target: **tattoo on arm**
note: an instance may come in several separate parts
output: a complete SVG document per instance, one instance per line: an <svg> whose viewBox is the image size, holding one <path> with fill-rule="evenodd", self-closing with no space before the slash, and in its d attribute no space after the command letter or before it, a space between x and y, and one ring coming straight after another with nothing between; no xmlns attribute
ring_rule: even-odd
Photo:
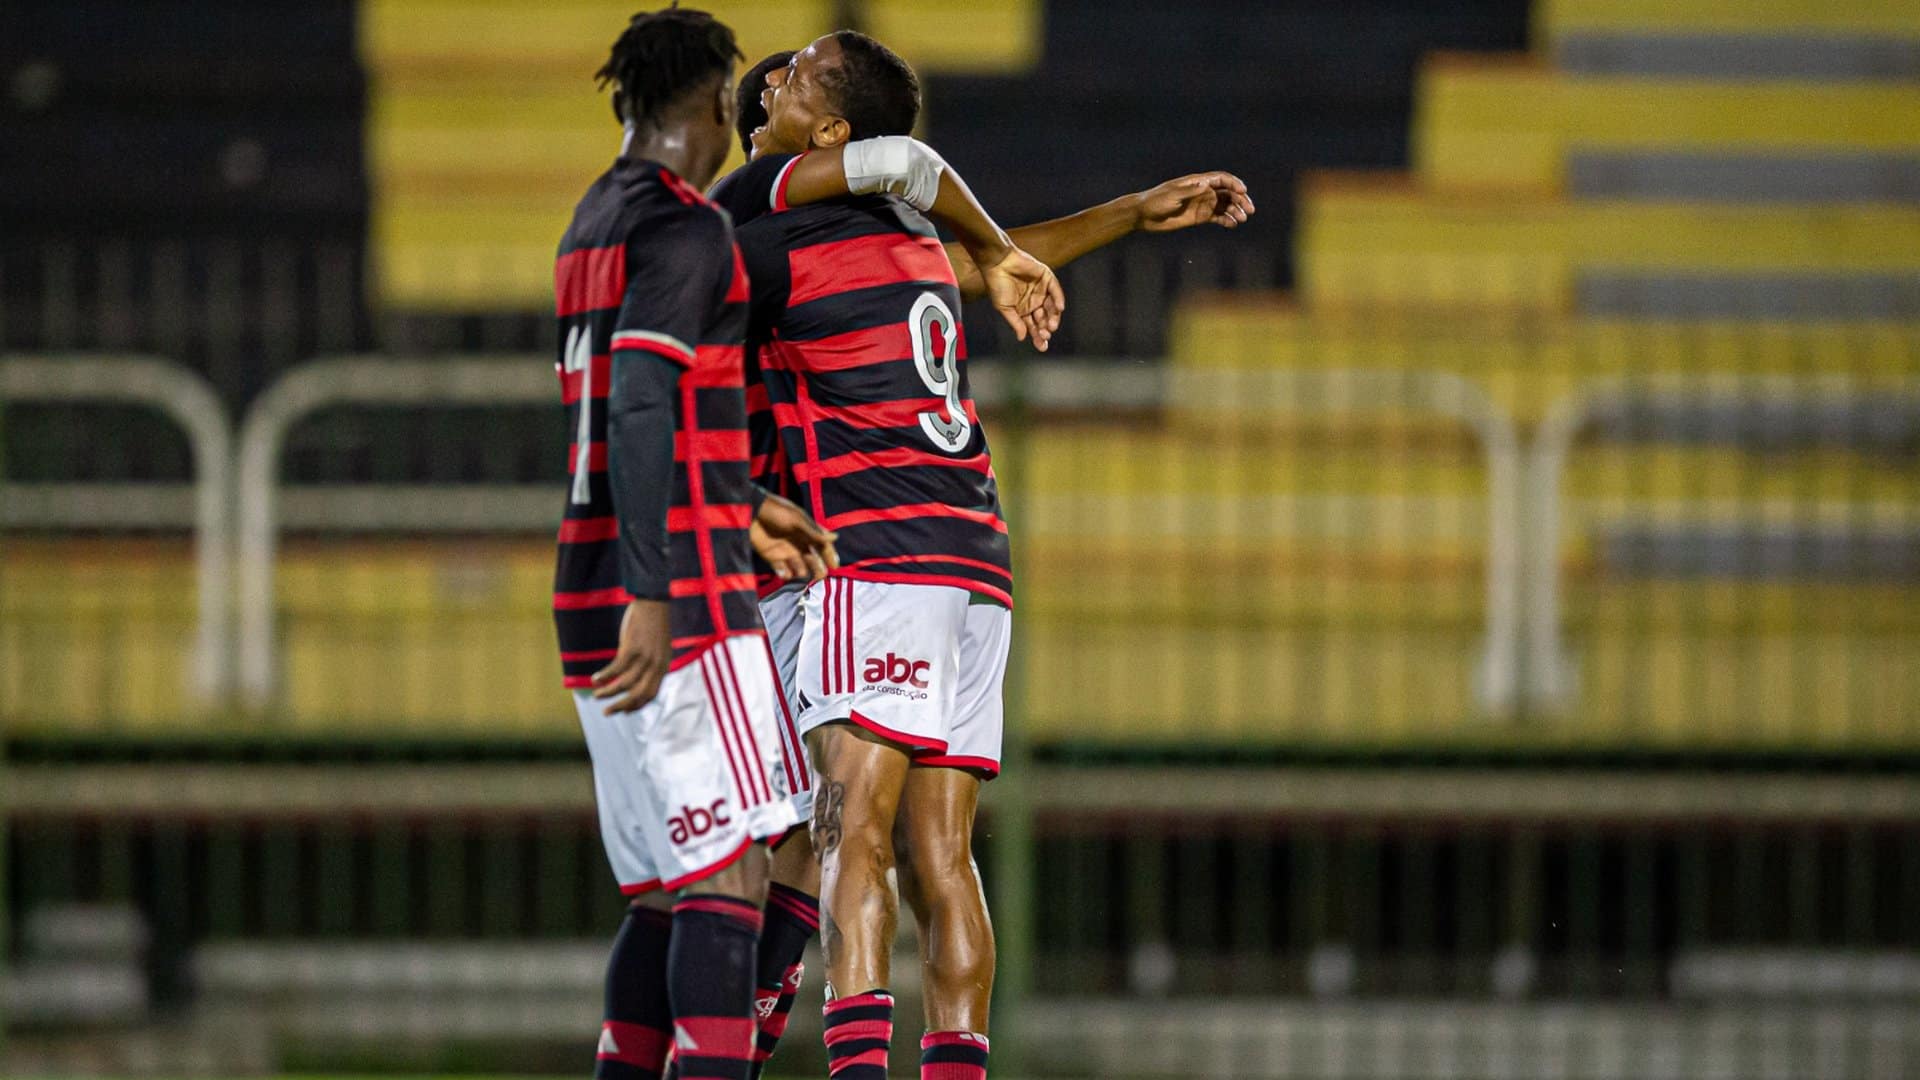
<svg viewBox="0 0 1920 1080"><path fill-rule="evenodd" d="M811 834L816 860L838 849L842 836L842 818L845 789L844 782L824 781L815 795Z"/></svg>

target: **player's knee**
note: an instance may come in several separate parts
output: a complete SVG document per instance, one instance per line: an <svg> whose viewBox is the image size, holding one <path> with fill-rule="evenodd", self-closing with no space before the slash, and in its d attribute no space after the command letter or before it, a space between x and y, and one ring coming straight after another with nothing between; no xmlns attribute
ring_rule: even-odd
<svg viewBox="0 0 1920 1080"><path fill-rule="evenodd" d="M891 824L869 814L848 814L842 824L839 848L843 851L857 851L861 860L884 870L890 870L894 862Z"/></svg>
<svg viewBox="0 0 1920 1080"><path fill-rule="evenodd" d="M820 867L807 827L800 827L793 830L777 843L771 854L770 879L777 884L816 897L820 890Z"/></svg>
<svg viewBox="0 0 1920 1080"><path fill-rule="evenodd" d="M670 911L674 899L672 895L665 892L657 890L634 897L630 902L630 907L634 909L650 909L663 912Z"/></svg>
<svg viewBox="0 0 1920 1080"><path fill-rule="evenodd" d="M739 858L726 867L682 892L697 892L731 897L759 905L764 903L768 876L768 863L766 850L763 844L755 843L748 846Z"/></svg>
<svg viewBox="0 0 1920 1080"><path fill-rule="evenodd" d="M941 832L925 834L918 830L908 830L903 872L910 873L916 880L918 889L930 899L978 891L977 874L972 853L970 836L963 832L956 834Z"/></svg>

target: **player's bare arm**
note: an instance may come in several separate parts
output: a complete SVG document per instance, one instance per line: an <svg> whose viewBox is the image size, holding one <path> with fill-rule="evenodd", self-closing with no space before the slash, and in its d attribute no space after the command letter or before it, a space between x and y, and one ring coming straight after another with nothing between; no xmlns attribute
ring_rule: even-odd
<svg viewBox="0 0 1920 1080"><path fill-rule="evenodd" d="M840 564L833 542L838 535L824 529L804 510L789 500L775 494L763 492L748 533L757 554L772 567L776 575L783 581L819 581Z"/></svg>
<svg viewBox="0 0 1920 1080"><path fill-rule="evenodd" d="M986 213L962 177L922 142L905 136L887 136L813 150L794 162L785 184L786 204L799 205L855 195L883 192L898 195L952 229L975 272L976 294L988 297L1021 342L1031 338L1036 348L1044 352L1065 308L1064 294L1049 264L1025 251Z"/></svg>
<svg viewBox="0 0 1920 1080"><path fill-rule="evenodd" d="M1135 232L1167 232L1210 223L1230 229L1245 223L1256 210L1244 182L1229 172L1215 171L1180 176L1145 190L1125 195L1069 216L1013 229L1009 234L1015 245L1056 270L1072 261ZM971 256L962 244L950 243L944 245L963 296L974 298L985 295L985 287Z"/></svg>

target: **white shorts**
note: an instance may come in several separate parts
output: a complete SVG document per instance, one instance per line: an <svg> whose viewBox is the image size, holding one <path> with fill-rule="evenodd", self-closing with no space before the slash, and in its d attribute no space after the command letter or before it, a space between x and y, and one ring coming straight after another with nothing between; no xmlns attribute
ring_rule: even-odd
<svg viewBox="0 0 1920 1080"><path fill-rule="evenodd" d="M729 637L686 659L664 677L658 697L636 713L612 715L586 689L573 692L590 753L603 841L621 891L633 896L657 889L678 890L730 866L752 842L779 837L799 821L790 800L795 760L801 760L798 737L781 698L766 638L746 634Z"/></svg>
<svg viewBox="0 0 1920 1080"><path fill-rule="evenodd" d="M911 751L916 765L977 769L992 777L999 771L1004 720L1002 693L1011 635L1011 612L999 604L971 602L972 594L958 587L872 582L833 578L808 587L800 596L802 626L794 661L793 702L802 734L826 723L848 720Z"/></svg>
<svg viewBox="0 0 1920 1080"><path fill-rule="evenodd" d="M766 629L777 675L790 715L797 716L798 711L794 696L797 658L804 622L801 606L801 590L797 586L784 588L761 599L759 604L761 617ZM794 754L799 782L790 797L799 821L806 822L811 818L814 786L811 766L801 745Z"/></svg>

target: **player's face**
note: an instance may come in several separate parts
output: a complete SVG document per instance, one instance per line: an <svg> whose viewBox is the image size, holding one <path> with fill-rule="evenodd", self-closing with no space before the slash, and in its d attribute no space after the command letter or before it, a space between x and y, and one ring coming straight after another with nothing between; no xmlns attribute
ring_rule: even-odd
<svg viewBox="0 0 1920 1080"><path fill-rule="evenodd" d="M760 96L762 109L766 110L771 95L785 82L788 72L788 66L781 66L769 70L762 76L763 84ZM756 158L768 150L767 141L768 123L764 123L752 130L749 136L750 148L749 157ZM769 124L771 115L769 111Z"/></svg>
<svg viewBox="0 0 1920 1080"><path fill-rule="evenodd" d="M757 152L800 153L817 146L834 145L832 133L838 121L843 129L845 124L829 108L819 77L821 72L839 64L840 46L830 37L822 37L797 53L784 71L770 72L762 100L768 112L768 123L752 135Z"/></svg>

